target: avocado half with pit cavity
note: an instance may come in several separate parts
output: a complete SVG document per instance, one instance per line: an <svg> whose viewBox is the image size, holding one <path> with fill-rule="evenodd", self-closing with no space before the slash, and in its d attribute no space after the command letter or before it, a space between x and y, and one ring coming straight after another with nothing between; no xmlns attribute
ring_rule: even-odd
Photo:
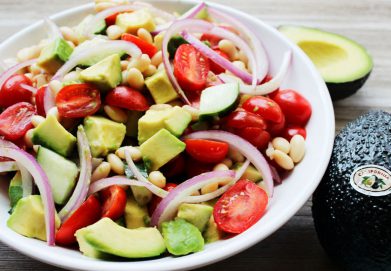
<svg viewBox="0 0 391 271"><path fill-rule="evenodd" d="M316 66L326 83L333 101L345 98L354 94L362 87L368 78L373 68L373 62L371 57L363 46L354 41L340 35L313 28L294 26L281 26L277 29L299 46L303 50Z"/></svg>

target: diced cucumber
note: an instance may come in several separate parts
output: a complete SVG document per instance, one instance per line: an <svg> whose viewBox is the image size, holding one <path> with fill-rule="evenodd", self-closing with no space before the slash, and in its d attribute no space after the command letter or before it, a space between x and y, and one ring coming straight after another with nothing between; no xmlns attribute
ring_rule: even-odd
<svg viewBox="0 0 391 271"><path fill-rule="evenodd" d="M226 114L235 108L238 102L239 94L239 84L235 83L230 83L228 84L223 84L207 88L203 91L201 95L200 106L200 119L206 119L210 117L218 116L222 116Z"/></svg>

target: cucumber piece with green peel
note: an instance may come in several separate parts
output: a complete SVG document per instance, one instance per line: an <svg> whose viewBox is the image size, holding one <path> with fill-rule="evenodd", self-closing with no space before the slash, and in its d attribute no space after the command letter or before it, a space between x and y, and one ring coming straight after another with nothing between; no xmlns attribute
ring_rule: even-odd
<svg viewBox="0 0 391 271"><path fill-rule="evenodd" d="M297 26L291 26L288 25L277 28L282 33L301 48L313 62L326 83L333 101L345 98L354 94L362 87L368 78L373 68L373 62L371 57L363 46L348 38L340 35L313 28Z"/></svg>
<svg viewBox="0 0 391 271"><path fill-rule="evenodd" d="M217 116L217 117L224 116L235 108L238 103L239 97L239 83L231 83L227 84L223 84L207 88L202 92L200 102L200 120L206 119Z"/></svg>

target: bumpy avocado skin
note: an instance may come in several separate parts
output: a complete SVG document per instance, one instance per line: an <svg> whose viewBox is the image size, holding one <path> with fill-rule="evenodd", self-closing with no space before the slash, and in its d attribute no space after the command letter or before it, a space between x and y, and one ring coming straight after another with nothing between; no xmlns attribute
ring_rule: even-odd
<svg viewBox="0 0 391 271"><path fill-rule="evenodd" d="M350 177L354 169L362 165L376 164L391 170L391 115L381 111L374 111L360 117L355 121L347 125L335 139L334 148L328 168L319 186L313 196L313 205L312 209L315 226L320 242L328 254L343 265L346 270L364 271L390 270L391 262L391 194L379 197L368 196L358 192L350 185Z"/></svg>
<svg viewBox="0 0 391 271"><path fill-rule="evenodd" d="M326 82L330 95L333 101L340 100L348 97L351 96L357 92L365 83L369 77L371 73L370 71L366 76L350 82L340 83L330 83Z"/></svg>

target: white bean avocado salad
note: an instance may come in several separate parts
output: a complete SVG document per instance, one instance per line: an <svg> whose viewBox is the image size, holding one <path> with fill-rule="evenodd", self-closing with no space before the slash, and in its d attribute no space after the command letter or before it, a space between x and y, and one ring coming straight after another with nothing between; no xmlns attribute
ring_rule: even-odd
<svg viewBox="0 0 391 271"><path fill-rule="evenodd" d="M303 159L305 151L306 125L311 115L311 105L298 91L279 88L290 66L292 54L288 50L282 57L277 74L269 74L269 61L261 41L245 25L226 14L203 3L198 4L182 15L167 12L144 2L125 3L97 1L94 14L89 15L77 25L58 27L47 18L48 37L35 46L20 50L16 57L0 61L5 70L0 76L0 172L9 177L10 214L7 226L21 235L45 241L51 246L77 247L88 257L107 259L111 257L146 258L169 254L179 256L203 250L204 245L243 232L259 221L267 210L269 200L273 195L273 187Z"/></svg>

